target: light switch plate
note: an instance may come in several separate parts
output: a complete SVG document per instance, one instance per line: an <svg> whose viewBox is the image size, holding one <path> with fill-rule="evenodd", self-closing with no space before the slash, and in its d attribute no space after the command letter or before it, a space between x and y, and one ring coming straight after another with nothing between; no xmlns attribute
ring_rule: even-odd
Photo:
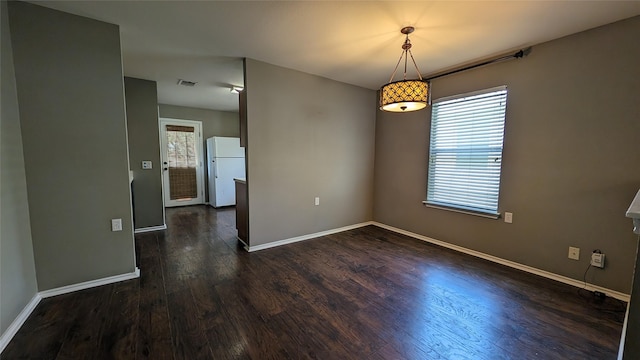
<svg viewBox="0 0 640 360"><path fill-rule="evenodd" d="M112 231L121 231L123 230L122 225L122 219L112 219L111 221L111 225Z"/></svg>
<svg viewBox="0 0 640 360"><path fill-rule="evenodd" d="M152 161L142 161L142 169L152 169Z"/></svg>

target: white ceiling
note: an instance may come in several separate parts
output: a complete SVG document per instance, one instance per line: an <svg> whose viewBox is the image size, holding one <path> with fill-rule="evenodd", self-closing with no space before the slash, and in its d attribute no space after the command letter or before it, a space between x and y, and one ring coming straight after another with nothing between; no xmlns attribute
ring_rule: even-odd
<svg viewBox="0 0 640 360"><path fill-rule="evenodd" d="M404 36L398 31L404 26L411 25L417 28L411 36L414 56L423 75L431 74L456 65L508 52L640 14L640 1L321 1L32 1L44 6L120 25L125 75L158 81L159 103L232 111L237 110L237 96L229 91L230 85L243 85L242 58L247 57L375 90L387 82L400 55ZM198 82L194 88L177 86L178 78Z"/></svg>

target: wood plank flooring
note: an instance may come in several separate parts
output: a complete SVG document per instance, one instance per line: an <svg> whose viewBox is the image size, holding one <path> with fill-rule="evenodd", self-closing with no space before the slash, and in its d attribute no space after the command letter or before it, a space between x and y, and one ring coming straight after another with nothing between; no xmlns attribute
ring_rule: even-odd
<svg viewBox="0 0 640 360"><path fill-rule="evenodd" d="M369 359L615 359L626 305L614 299L598 301L588 292L499 265L458 253L371 226L250 254L241 249L235 239L234 210L195 206L167 210L168 231L136 235L138 263L141 270L141 278L43 300L2 354L1 359Z"/></svg>

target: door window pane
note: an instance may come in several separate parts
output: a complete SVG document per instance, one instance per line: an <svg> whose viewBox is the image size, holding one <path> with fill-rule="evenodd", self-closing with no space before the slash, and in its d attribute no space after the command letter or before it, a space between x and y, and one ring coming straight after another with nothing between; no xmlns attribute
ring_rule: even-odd
<svg viewBox="0 0 640 360"><path fill-rule="evenodd" d="M167 157L170 187L170 199L173 200L197 198L197 166L198 160L196 154L196 139L194 127L167 125L166 129L167 143Z"/></svg>

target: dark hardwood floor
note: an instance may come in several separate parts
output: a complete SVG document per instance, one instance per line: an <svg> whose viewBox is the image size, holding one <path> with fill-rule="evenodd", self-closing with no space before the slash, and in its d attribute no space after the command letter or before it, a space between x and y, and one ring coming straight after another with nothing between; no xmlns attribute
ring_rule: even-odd
<svg viewBox="0 0 640 360"><path fill-rule="evenodd" d="M626 305L611 298L599 302L588 292L432 245L372 226L248 254L235 241L234 209L216 210L209 207L197 206L167 210L168 230L135 236L141 278L46 299L42 301L2 354L3 359L401 359L615 359Z"/></svg>

